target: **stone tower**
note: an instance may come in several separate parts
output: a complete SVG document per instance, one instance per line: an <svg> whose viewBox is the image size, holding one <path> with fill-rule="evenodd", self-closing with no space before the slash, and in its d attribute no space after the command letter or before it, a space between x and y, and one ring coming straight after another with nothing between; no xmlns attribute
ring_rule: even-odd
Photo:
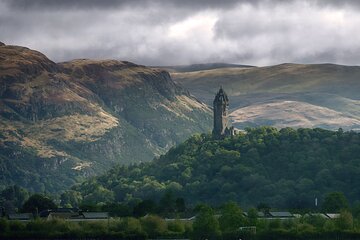
<svg viewBox="0 0 360 240"><path fill-rule="evenodd" d="M226 136L233 136L234 134L234 128L229 126L228 113L229 100L227 95L221 86L220 88L214 99L213 103L214 121L214 125L212 134L216 139L220 139Z"/></svg>

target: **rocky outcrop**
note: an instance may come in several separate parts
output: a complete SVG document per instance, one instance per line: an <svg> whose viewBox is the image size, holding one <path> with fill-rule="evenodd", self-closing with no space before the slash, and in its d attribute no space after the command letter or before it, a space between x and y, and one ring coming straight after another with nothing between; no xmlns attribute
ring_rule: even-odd
<svg viewBox="0 0 360 240"><path fill-rule="evenodd" d="M144 67L130 62L110 60L102 61L83 59L56 64L38 52L22 47L2 45L0 49L0 128L0 176L0 183L4 185L16 183L35 191L55 191L65 188L86 176L100 173L114 165L148 161L195 132L205 132L210 129L211 117L209 109L173 82L170 76L166 71Z"/></svg>

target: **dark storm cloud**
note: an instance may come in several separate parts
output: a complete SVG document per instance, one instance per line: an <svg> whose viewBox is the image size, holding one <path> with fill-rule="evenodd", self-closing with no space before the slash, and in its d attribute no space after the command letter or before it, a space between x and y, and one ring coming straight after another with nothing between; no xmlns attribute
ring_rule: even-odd
<svg viewBox="0 0 360 240"><path fill-rule="evenodd" d="M78 58L113 58L127 60L149 65L162 65L183 64L199 62L230 62L257 65L264 65L285 62L330 62L346 64L360 64L360 34L356 34L360 23L360 1L306 0L230 0L226 1L212 0L125 0L119 1L109 0L0 0L0 40L6 43L26 46L43 52L56 62Z"/></svg>

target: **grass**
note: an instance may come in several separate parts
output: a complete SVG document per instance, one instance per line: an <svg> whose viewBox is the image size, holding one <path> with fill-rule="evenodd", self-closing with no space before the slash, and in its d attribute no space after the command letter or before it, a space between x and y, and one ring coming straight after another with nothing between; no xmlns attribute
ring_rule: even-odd
<svg viewBox="0 0 360 240"><path fill-rule="evenodd" d="M360 67L350 67L346 66L322 64L316 65L286 64L267 67L258 67L242 69L243 68L228 68L200 71L196 72L174 73L171 74L175 80L189 89L196 90L205 90L206 94L213 94L221 84L226 89L229 95L234 96L238 95L263 92L268 93L283 93L306 92L322 91L335 92L347 91L351 92L356 96L355 89L360 90L360 83L356 80L360 78Z"/></svg>

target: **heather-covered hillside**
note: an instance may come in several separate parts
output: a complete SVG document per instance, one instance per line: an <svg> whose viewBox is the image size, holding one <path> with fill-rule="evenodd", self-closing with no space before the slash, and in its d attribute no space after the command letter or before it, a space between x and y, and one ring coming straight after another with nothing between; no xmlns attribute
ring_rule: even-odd
<svg viewBox="0 0 360 240"><path fill-rule="evenodd" d="M165 152L173 145L181 142L194 133L209 131L211 122L211 110L173 82L169 74L165 71L152 69L127 62L111 60L93 60L83 59L60 63L54 63L41 53L27 48L2 44L0 50L0 186L15 183L35 191L55 191L66 188L90 175L100 173L117 163L125 164L149 161L155 156Z"/></svg>

